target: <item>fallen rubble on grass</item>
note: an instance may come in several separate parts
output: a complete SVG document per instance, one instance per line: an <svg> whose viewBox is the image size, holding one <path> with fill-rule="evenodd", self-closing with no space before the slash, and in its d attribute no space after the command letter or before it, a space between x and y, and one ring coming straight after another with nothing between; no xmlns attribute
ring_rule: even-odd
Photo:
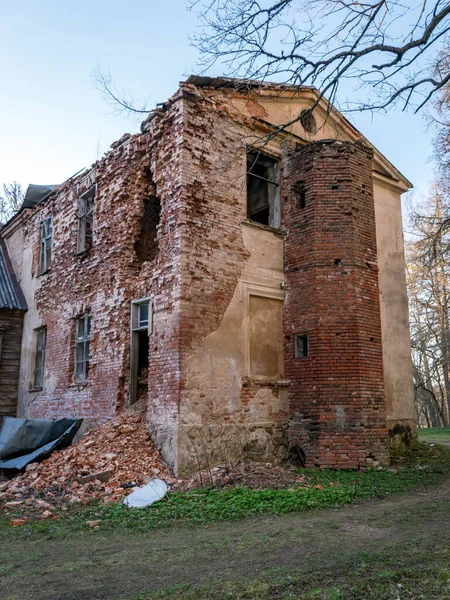
<svg viewBox="0 0 450 600"><path fill-rule="evenodd" d="M145 403L138 403L123 412L116 419L89 432L77 443L53 454L43 462L28 464L24 471L12 479L0 481L0 507L17 517L27 513L39 519L57 519L61 517L60 511L72 504L86 504L92 501L100 501L106 504L122 502L126 496L154 479L162 480L171 490L183 492L201 488L219 488L243 486L253 489L308 487L307 477L299 474L296 468L242 460L232 464L205 469L184 480L178 480L173 477L150 439L145 422ZM13 519L15 525L21 525L24 519Z"/></svg>
<svg viewBox="0 0 450 600"><path fill-rule="evenodd" d="M169 483L174 481L149 436L145 423L145 415L134 405L113 421L91 431L76 444L52 455L40 463L30 463L23 473L10 480L0 483L0 505L7 509L20 506L38 508L51 512L54 508L66 503L85 503L95 500L101 500L106 504L120 501L137 487L144 484L157 477Z"/></svg>
<svg viewBox="0 0 450 600"><path fill-rule="evenodd" d="M280 489L307 485L307 479L305 475L301 475L295 467L287 465L281 466L270 463L262 463L246 460L241 460L229 465L210 468L200 471L188 479L175 481L172 490L187 491L200 488L220 488L242 486L252 489Z"/></svg>

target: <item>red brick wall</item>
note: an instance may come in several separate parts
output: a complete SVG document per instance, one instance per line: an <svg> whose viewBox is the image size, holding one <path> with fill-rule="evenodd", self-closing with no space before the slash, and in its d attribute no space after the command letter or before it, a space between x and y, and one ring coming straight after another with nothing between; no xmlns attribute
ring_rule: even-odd
<svg viewBox="0 0 450 600"><path fill-rule="evenodd" d="M53 213L54 226L51 270L36 279L35 308L39 314L38 325L47 326L47 347L44 389L28 393L27 414L33 417L82 416L88 425L111 417L128 402L130 347L130 309L132 300L150 296L153 302L154 332L150 339L149 392L149 426L164 437L166 428L176 429L179 381L178 328L180 239L179 216L181 177L180 133L182 113L180 104L175 98L169 111L155 111L150 120L144 124L142 134L124 137L114 144L105 157L94 165L88 173L67 182L44 204L34 209L25 227L25 245L33 245L34 265L27 265L36 275L39 250L39 225L42 218ZM74 378L75 318L89 309L92 317L90 374L86 385L75 385ZM154 260L142 262L136 252L136 244L140 237L145 210L144 203L151 196L157 196L161 202L160 222L157 228L158 246ZM78 197L95 183L94 246L83 255L77 255L77 221Z"/></svg>
<svg viewBox="0 0 450 600"><path fill-rule="evenodd" d="M290 446L303 450L308 466L340 468L357 468L388 461L388 439L384 391L372 173L372 150L360 144L325 141L309 144L298 151L288 146L284 147L282 219L287 232L284 249L286 294L284 312L286 377L291 381L290 398ZM308 334L310 353L306 358L294 358L294 334ZM304 185L306 206L301 209L298 195L299 181Z"/></svg>

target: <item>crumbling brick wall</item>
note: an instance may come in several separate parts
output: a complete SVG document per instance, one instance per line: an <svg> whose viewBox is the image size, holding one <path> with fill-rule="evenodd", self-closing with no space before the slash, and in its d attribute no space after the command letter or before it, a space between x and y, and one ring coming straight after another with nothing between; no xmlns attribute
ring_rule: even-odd
<svg viewBox="0 0 450 600"><path fill-rule="evenodd" d="M358 143L326 141L309 144L298 151L286 145L283 160L284 191L283 222L287 230L285 241L285 356L286 374L290 381L290 444L302 454L308 466L355 468L388 462L388 439L384 390L372 172L372 150ZM296 359L294 347L295 334L309 336L309 356Z"/></svg>
<svg viewBox="0 0 450 600"><path fill-rule="evenodd" d="M150 296L153 300L155 333L151 340L150 388L151 410L156 409L158 403L155 398L166 401L163 421L167 420L171 402L177 402L172 391L177 388L176 298L178 277L179 243L176 209L173 205L179 168L173 164L178 160L174 142L161 144L161 136L167 134L171 140L177 140L175 119L156 114L141 134L124 137L113 145L111 151L87 173L65 183L42 205L34 209L25 227L25 243L33 246L34 256L32 268L38 284L35 299L40 325L47 327L47 348L43 389L29 392L27 411L30 416L54 417L64 415L83 416L88 425L111 417L128 402L130 347L130 314L131 300ZM92 315L90 372L87 384L75 384L74 376L75 319L87 311ZM78 198L92 186L96 185L93 248L77 254L77 222ZM157 237L157 247L153 247L153 260L143 260L136 247L142 235L142 220L145 215L145 201L157 196L162 205L157 231L145 231L153 240ZM48 273L38 276L39 244L39 228L41 220L51 213L53 217L52 265Z"/></svg>
<svg viewBox="0 0 450 600"><path fill-rule="evenodd" d="M251 255L243 239L243 222L247 220L246 176L247 168L247 148L245 142L250 123L236 116L225 95L184 85L183 174L183 202L180 208L182 219L182 269L179 337L181 378L178 464L182 471L190 471L198 465L216 464L243 455L262 460L278 460L287 435L286 387L274 381L258 381L245 375L244 325L242 304L244 271ZM254 230L256 235L278 236L276 232ZM280 281L275 280L268 284L280 292Z"/></svg>
<svg viewBox="0 0 450 600"><path fill-rule="evenodd" d="M89 420L102 420L113 415L118 408L124 405L127 381L129 322L129 307L132 291L132 282L137 270L137 261L133 243L140 228L139 213L144 197L149 194L150 182L138 173L142 170L142 141L137 137L126 136L114 144L111 151L86 174L65 183L44 205L28 223L35 247L33 266L36 276L39 256L39 222L48 215L53 214L53 233L52 264L48 273L38 276L39 284L35 299L41 322L47 329L46 376L43 390L32 393L31 412L32 416L54 416L67 415L82 416ZM86 384L76 384L74 378L75 319L88 311L92 314L90 373ZM77 253L78 213L78 198L95 184L94 241L92 248L82 253Z"/></svg>

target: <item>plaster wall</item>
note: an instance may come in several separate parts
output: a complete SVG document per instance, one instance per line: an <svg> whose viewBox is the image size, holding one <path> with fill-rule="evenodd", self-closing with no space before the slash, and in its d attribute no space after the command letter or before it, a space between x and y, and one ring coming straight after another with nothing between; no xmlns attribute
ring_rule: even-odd
<svg viewBox="0 0 450 600"><path fill-rule="evenodd" d="M189 357L186 364L186 395L180 410L180 463L188 471L194 458L204 466L233 459L239 456L254 456L261 460L278 460L284 457L286 445L285 433L289 408L286 382L283 378L283 352L282 305L284 294L281 288L284 279L283 268L283 241L281 236L243 221L240 226L243 243L249 254L231 300L218 328L206 337L200 349ZM252 346L257 345L270 354L271 364L269 370L263 360L258 369L258 355L252 357Z"/></svg>
<svg viewBox="0 0 450 600"><path fill-rule="evenodd" d="M410 432L416 435L416 422L414 402L412 367L407 297L400 193L386 182L375 179L374 188L380 299L386 404L388 425L392 436Z"/></svg>

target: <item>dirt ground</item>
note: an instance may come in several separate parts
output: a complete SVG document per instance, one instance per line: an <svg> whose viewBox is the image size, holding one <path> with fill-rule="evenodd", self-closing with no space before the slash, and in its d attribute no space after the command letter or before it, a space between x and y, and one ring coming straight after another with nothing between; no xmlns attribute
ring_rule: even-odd
<svg viewBox="0 0 450 600"><path fill-rule="evenodd" d="M47 539L42 536L27 540L13 541L3 545L0 558L0 597L4 600L136 600L151 592L171 598L170 591L186 585L203 586L216 592L233 582L270 578L300 571L313 577L327 571L331 576L350 568L359 557L389 552L393 557L438 545L447 553L450 546L450 480L438 487L413 492L404 497L349 506L344 508L292 516L262 518L195 529L189 528L158 530L143 534L89 532L68 538Z"/></svg>

